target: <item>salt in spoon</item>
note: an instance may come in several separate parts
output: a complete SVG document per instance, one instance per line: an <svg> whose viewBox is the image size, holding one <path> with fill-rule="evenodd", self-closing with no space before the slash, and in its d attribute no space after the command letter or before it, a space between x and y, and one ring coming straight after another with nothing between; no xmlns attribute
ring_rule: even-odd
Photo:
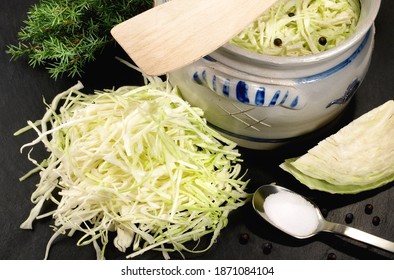
<svg viewBox="0 0 394 280"><path fill-rule="evenodd" d="M349 237L362 242L390 252L394 253L394 242L389 241L384 239L346 225L326 221L322 215L319 209L315 204L304 197L286 188L273 184L260 186L254 194L252 200L253 207L258 214L267 221L274 226L286 233L297 238L302 239L308 238L313 236L320 232L328 232ZM271 206L277 203L289 203L286 207L281 208L282 213L284 216L288 215L297 219L291 219L295 222L301 223L305 216L309 216L308 221L304 221L313 224L311 225L307 225L301 229L290 228L282 221L280 217L273 215L271 209L268 209L267 201L269 196L276 194L278 199L273 200L274 196L270 198L270 202ZM285 201L278 196L285 195L291 196L290 201ZM289 208L293 202L297 202L297 205L293 204L293 209Z"/></svg>

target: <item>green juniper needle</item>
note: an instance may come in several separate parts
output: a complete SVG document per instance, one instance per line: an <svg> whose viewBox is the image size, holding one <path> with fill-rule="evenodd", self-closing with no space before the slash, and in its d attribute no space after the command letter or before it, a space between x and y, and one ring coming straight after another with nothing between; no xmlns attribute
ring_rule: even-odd
<svg viewBox="0 0 394 280"><path fill-rule="evenodd" d="M8 46L7 52L15 59L27 57L31 67L44 66L55 80L61 76L81 76L85 64L94 60L104 47L114 41L109 31L114 25L148 9L153 6L153 0L42 0L28 9L26 19L18 34L18 43Z"/></svg>

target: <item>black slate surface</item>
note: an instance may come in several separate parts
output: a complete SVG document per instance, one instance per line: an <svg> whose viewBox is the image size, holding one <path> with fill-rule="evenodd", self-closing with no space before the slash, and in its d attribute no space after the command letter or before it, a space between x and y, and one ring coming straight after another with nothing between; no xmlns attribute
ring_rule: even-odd
<svg viewBox="0 0 394 280"><path fill-rule="evenodd" d="M76 83L77 79L65 79L53 80L43 68L30 68L25 60L10 61L10 56L5 53L6 45L16 43L17 34L26 16L26 11L35 0L18 1L12 0L0 0L0 72L0 158L1 162L0 175L0 259L18 260L43 259L46 244L52 234L50 218L36 222L32 231L18 229L20 224L24 221L33 205L30 201L30 196L38 180L37 176L20 183L18 178L32 167L25 154L21 155L19 151L21 145L32 140L35 135L30 133L16 137L12 136L14 132L25 125L27 120L35 120L41 117L44 111L42 99L51 100L55 95ZM283 171L277 166L287 157L301 155L323 138L335 132L355 118L389 100L394 98L394 46L393 19L394 1L383 0L380 12L376 21L377 28L375 49L370 69L363 83L340 120L323 133L298 145L296 149L284 148L278 151L255 151L241 148L250 179L249 192L253 191L260 185L273 182L286 186L303 194L315 201L320 207L328 210L327 219L334 222L345 223L345 215L353 212L354 218L350 225L381 237L394 241L394 192L393 183L379 189L355 195L333 195L309 190ZM204 254L196 255L185 254L186 258L199 259L309 259L327 259L330 253L334 253L337 259L394 259L394 254L383 251L349 239L329 234L322 234L306 240L297 240L274 229L258 217L252 210L251 205L247 204L230 215L228 226L224 229L213 248ZM85 86L86 92L96 89L111 88L129 84L136 85L143 83L140 75L114 59L115 55L127 58L121 49L108 48L97 60L86 67L85 73L80 79ZM95 259L95 252L91 246L79 247L75 245L78 238L60 237L54 242L49 259ZM106 259L123 259L126 255L119 252L112 246L108 246ZM161 255L157 253L146 253L140 259L162 259ZM364 214L365 204L372 204L375 208L371 215ZM247 233L249 237L247 244L241 244L238 236L243 233ZM374 215L381 217L381 223L377 227L371 223ZM272 250L268 253L262 249L266 243L272 243ZM174 254L173 259L181 258L180 254Z"/></svg>

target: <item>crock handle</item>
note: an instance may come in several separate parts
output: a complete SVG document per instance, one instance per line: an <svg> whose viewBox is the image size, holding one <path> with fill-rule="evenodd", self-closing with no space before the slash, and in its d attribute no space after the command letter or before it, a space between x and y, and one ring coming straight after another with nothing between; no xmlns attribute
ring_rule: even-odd
<svg viewBox="0 0 394 280"><path fill-rule="evenodd" d="M243 80L220 73L215 73L209 68L203 68L198 70L194 69L190 74L193 81L198 84L208 88L217 94L234 100L246 104L257 106L267 107L282 106L291 109L300 109L305 106L305 102L295 88L287 85L273 84L261 84L249 81Z"/></svg>

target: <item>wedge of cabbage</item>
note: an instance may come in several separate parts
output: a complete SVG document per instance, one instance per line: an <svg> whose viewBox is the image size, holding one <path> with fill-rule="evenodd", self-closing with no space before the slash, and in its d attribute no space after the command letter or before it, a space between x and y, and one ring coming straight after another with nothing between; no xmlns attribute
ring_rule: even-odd
<svg viewBox="0 0 394 280"><path fill-rule="evenodd" d="M301 157L288 159L280 165L282 169L290 173L298 180L310 188L331 193L342 194L353 194L383 186L394 180L394 100L391 100L363 115L346 126L333 135L320 142Z"/></svg>

